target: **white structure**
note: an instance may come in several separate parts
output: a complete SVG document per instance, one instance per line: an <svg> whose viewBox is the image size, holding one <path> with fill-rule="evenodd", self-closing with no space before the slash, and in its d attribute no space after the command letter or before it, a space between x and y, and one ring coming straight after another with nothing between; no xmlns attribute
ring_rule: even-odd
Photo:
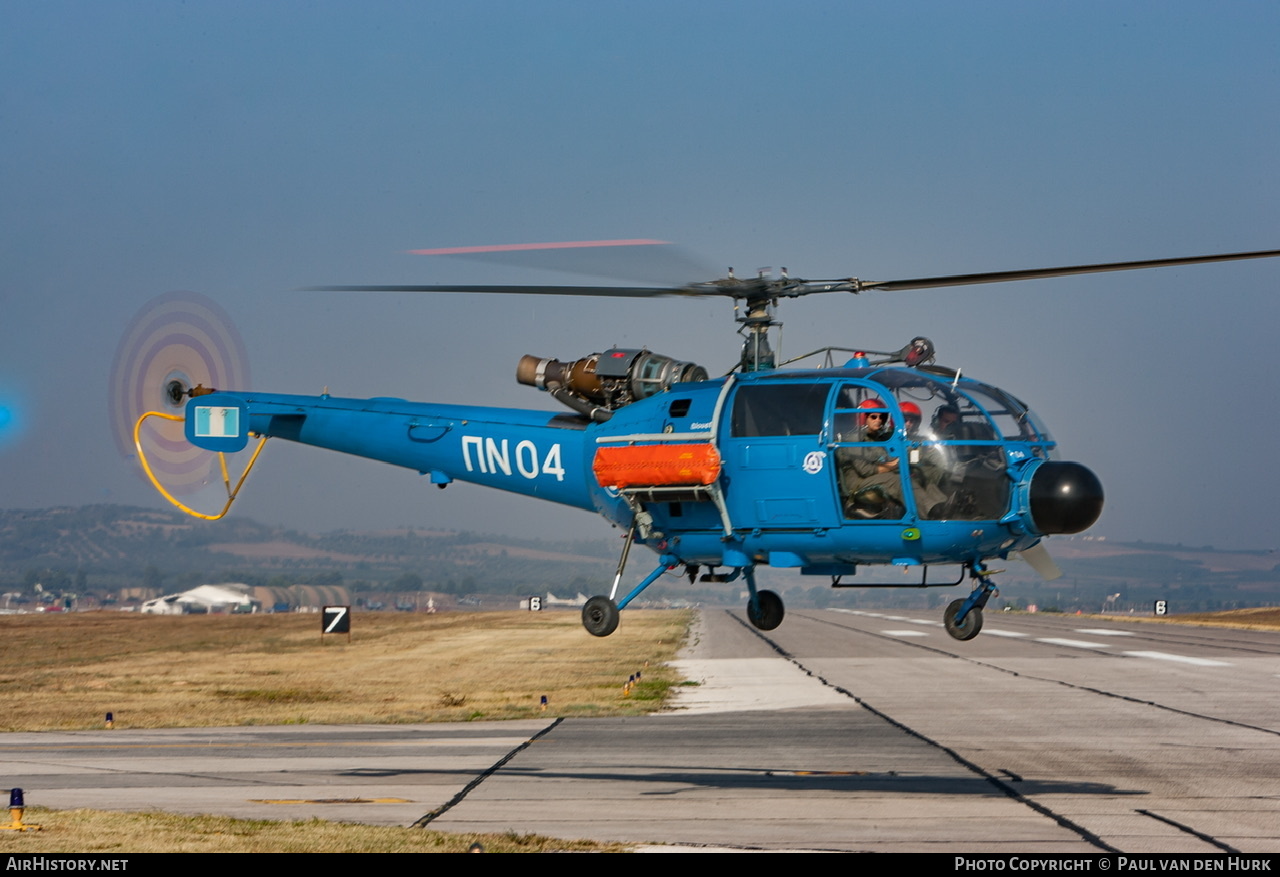
<svg viewBox="0 0 1280 877"><path fill-rule="evenodd" d="M236 582L216 585L203 585L182 593L169 595L144 602L141 608L142 613L173 615L207 612L259 612L262 608L260 602L252 600L249 595L250 586Z"/></svg>

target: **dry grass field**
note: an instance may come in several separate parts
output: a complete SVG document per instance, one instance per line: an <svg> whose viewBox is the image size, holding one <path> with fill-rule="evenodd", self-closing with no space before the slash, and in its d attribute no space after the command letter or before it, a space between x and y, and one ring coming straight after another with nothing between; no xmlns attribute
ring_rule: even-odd
<svg viewBox="0 0 1280 877"><path fill-rule="evenodd" d="M1104 622L1203 626L1247 630L1280 630L1280 608L1262 607L1214 612L1176 614L1160 617L1149 615L1093 614L1082 616Z"/></svg>
<svg viewBox="0 0 1280 877"><path fill-rule="evenodd" d="M688 612L628 611L617 633L603 640L585 634L576 611L428 614L356 613L350 644L345 636L321 636L319 615L199 616L163 617L112 612L0 616L4 648L0 653L0 728L12 731L101 728L106 712L113 712L116 728L306 723L405 723L523 718L541 715L540 697L548 696L548 715L598 716L642 713L660 709L676 676L663 663L674 657L691 619ZM147 852L464 852L477 840L489 852L618 851L624 846L519 835L456 835L418 829L359 827L321 821L281 822L210 817L32 809L25 820L45 827L39 833L0 833L0 853L89 852L123 856ZM625 697L623 685L636 670L643 673L640 683Z"/></svg>
<svg viewBox="0 0 1280 877"><path fill-rule="evenodd" d="M690 618L689 612L627 611L616 634L600 640L583 632L577 611L438 614L355 613L351 636L321 635L319 615L218 615L163 617L114 612L0 616L0 730L99 729L110 711L118 729L304 723L406 723L524 718L540 715L539 700L546 694L551 715L594 716L642 713L660 709L675 674L664 666L681 644ZM622 686L635 671L643 671L642 683L626 697Z"/></svg>
<svg viewBox="0 0 1280 877"><path fill-rule="evenodd" d="M1265 607L1207 613L1181 614L1164 618L1156 621L1241 629L1266 630L1280 630L1280 608Z"/></svg>
<svg viewBox="0 0 1280 877"><path fill-rule="evenodd" d="M623 844L561 839L513 833L496 835L452 834L423 829L349 825L321 820L293 821L248 820L219 816L186 816L163 813L121 813L86 810L52 811L31 807L24 822L42 825L40 832L0 832L0 855L46 853L94 854L102 858L124 858L140 853L379 853L468 852L473 843L480 843L486 852L624 852L628 848ZM136 860L123 870L137 871L145 864Z"/></svg>

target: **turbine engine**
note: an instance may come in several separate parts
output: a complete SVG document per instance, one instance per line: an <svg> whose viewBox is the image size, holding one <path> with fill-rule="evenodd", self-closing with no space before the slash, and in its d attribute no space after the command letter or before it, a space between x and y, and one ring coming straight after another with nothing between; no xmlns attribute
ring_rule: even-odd
<svg viewBox="0 0 1280 877"><path fill-rule="evenodd" d="M669 389L673 384L708 380L707 370L695 364L681 361L646 350L612 348L569 363L527 355L522 357L517 366L517 381L548 392L565 405L597 422L608 420L614 410Z"/></svg>

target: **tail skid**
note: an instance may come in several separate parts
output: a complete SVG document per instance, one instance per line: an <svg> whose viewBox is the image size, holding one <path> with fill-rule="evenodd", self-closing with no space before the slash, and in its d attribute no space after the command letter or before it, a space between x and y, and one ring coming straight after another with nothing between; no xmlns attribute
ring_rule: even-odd
<svg viewBox="0 0 1280 877"><path fill-rule="evenodd" d="M219 513L212 515L196 511L175 498L156 476L147 459L141 438L141 429L147 419L155 417L174 422L186 423L186 417L154 411L143 413L135 424L133 432L134 441L139 460L145 473L153 486L166 500L183 512L193 517L205 520L219 520L227 514L259 457L268 437L261 435L249 462L232 489L224 451L217 451L223 481L227 491L227 501Z"/></svg>

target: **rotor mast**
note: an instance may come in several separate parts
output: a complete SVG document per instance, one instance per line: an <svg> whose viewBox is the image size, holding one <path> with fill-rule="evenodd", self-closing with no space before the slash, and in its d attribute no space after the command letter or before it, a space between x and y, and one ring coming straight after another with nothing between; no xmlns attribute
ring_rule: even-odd
<svg viewBox="0 0 1280 877"><path fill-rule="evenodd" d="M760 268L755 279L747 281L737 280L731 267L726 279L717 283L734 297L736 320L740 325L739 334L745 335L738 367L743 373L776 369L776 354L769 340L769 330L775 326L781 328L782 323L774 318L774 310L779 296L790 283L788 272L784 266L779 279L773 279L769 268Z"/></svg>

